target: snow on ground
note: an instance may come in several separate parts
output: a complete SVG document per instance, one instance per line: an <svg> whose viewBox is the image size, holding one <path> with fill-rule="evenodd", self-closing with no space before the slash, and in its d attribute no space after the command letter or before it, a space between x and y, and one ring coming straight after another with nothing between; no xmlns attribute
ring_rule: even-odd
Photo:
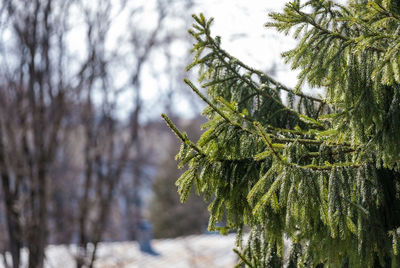
<svg viewBox="0 0 400 268"><path fill-rule="evenodd" d="M196 235L171 239L152 240L153 249L161 256L154 256L140 252L137 242L109 242L100 244L98 250L98 257L94 268L167 268L171 267L176 268L227 268L233 267L236 263L236 255L232 250L235 244L235 234L225 236L210 234L208 235ZM73 252L77 249L73 246L54 245L47 247L45 268L74 268ZM26 262L26 252L23 252L23 258Z"/></svg>

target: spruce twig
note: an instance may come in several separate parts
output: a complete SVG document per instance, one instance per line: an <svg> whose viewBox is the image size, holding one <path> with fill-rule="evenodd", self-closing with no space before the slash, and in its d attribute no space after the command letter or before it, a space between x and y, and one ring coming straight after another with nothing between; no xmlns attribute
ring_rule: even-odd
<svg viewBox="0 0 400 268"><path fill-rule="evenodd" d="M215 111L223 118L224 118L227 122L232 123L230 119L219 109L210 101L197 89L191 81L185 78L184 81L187 85L189 85L192 90L205 102Z"/></svg>
<svg viewBox="0 0 400 268"><path fill-rule="evenodd" d="M271 77L263 72L249 66L238 59L229 54L226 50L223 49L215 43L214 39L210 36L212 35L207 35L207 39L217 51L223 55L224 57L229 58L230 61L233 61L238 65L251 73L257 74L259 77L264 79L270 82L276 86L277 88L301 97L307 98L314 101L322 103L326 103L326 101L297 91L289 88Z"/></svg>
<svg viewBox="0 0 400 268"><path fill-rule="evenodd" d="M282 162L283 162L282 158L280 156L275 150L270 142L270 138L266 135L268 135L258 122L254 122L253 124L259 131L263 139L268 146L276 157Z"/></svg>
<svg viewBox="0 0 400 268"><path fill-rule="evenodd" d="M233 250L246 265L250 268L255 268L237 249L233 249Z"/></svg>
<svg viewBox="0 0 400 268"><path fill-rule="evenodd" d="M188 140L187 136L177 129L177 128L173 123L168 117L168 116L163 113L161 116L166 122L167 124L170 128L178 137L183 142L187 144L193 149L202 155L205 155L200 148L189 139Z"/></svg>

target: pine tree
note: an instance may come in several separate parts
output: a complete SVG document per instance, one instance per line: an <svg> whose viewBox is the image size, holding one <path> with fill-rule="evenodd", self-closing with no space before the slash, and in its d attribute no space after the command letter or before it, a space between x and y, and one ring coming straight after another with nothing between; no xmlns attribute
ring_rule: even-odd
<svg viewBox="0 0 400 268"><path fill-rule="evenodd" d="M221 47L221 39L211 34L212 19L208 20L202 15L193 17L195 21L190 33L195 39L193 63L187 68L199 67L199 82L206 91L204 95L191 81L185 80L188 85L207 105L203 112L209 121L203 125L205 132L196 143L188 139L186 134L177 129L164 114L163 118L183 142L178 157L181 166L188 165L188 169L176 182L182 201L186 200L193 186L211 202L209 206L210 215L209 228L214 230L217 222L224 218L227 225L222 231L237 230L239 263L248 267L281 267L284 253L284 240L287 236L292 243L289 262L290 267L398 267L400 260L399 252L400 216L400 1L391 0L350 1L346 6L328 0L293 1L286 4L283 13L271 13L272 21L266 25L286 34L292 33L298 41L298 46L282 55L294 68L301 70L298 85L292 89L233 57ZM303 93L301 88L305 84L325 89L324 97L318 98ZM241 240L245 225L251 230L246 244Z"/></svg>

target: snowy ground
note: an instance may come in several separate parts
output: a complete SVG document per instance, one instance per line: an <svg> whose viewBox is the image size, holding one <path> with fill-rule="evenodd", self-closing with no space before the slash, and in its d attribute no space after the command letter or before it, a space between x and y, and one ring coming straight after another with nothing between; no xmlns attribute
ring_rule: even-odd
<svg viewBox="0 0 400 268"><path fill-rule="evenodd" d="M221 235L198 235L172 239L152 240L153 249L161 255L159 256L153 256L141 252L136 242L123 242L101 243L98 250L98 257L95 267L100 268L167 268L171 267L176 268L218 268L233 267L236 262L236 256L232 250L235 243L235 235L219 236ZM49 246L46 253L46 268L75 268L72 253L74 248L65 246ZM25 258L27 254L23 254Z"/></svg>

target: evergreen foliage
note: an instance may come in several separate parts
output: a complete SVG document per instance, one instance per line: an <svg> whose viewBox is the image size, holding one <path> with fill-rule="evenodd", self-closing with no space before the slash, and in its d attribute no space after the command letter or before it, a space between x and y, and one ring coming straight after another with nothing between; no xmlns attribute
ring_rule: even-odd
<svg viewBox="0 0 400 268"><path fill-rule="evenodd" d="M203 95L191 81L185 81L194 92L208 104L203 113L209 120L204 125L205 132L195 144L164 115L164 119L183 142L178 157L181 166L188 165L188 169L176 182L182 201L186 200L193 186L209 200L210 221L209 228L213 231L216 223L224 219L227 225L219 231L236 230L238 234L238 253L240 264L249 267L281 267L284 250L284 238L288 237L292 242L288 263L290 267L399 267L400 201L400 3L393 0L350 1L346 6L325 0L293 1L286 4L284 12L270 14L273 20L267 25L287 34L291 32L298 41L298 46L282 55L294 68L301 70L298 87L289 89L266 74L248 66L222 49L220 37L213 37L210 30L212 19L208 20L202 15L194 17L195 22L190 32L195 39L193 63L188 68L199 67L199 82L208 94ZM301 88L304 83L325 89L324 98L318 98L302 93ZM243 244L242 237L244 225L250 228L249 240Z"/></svg>

